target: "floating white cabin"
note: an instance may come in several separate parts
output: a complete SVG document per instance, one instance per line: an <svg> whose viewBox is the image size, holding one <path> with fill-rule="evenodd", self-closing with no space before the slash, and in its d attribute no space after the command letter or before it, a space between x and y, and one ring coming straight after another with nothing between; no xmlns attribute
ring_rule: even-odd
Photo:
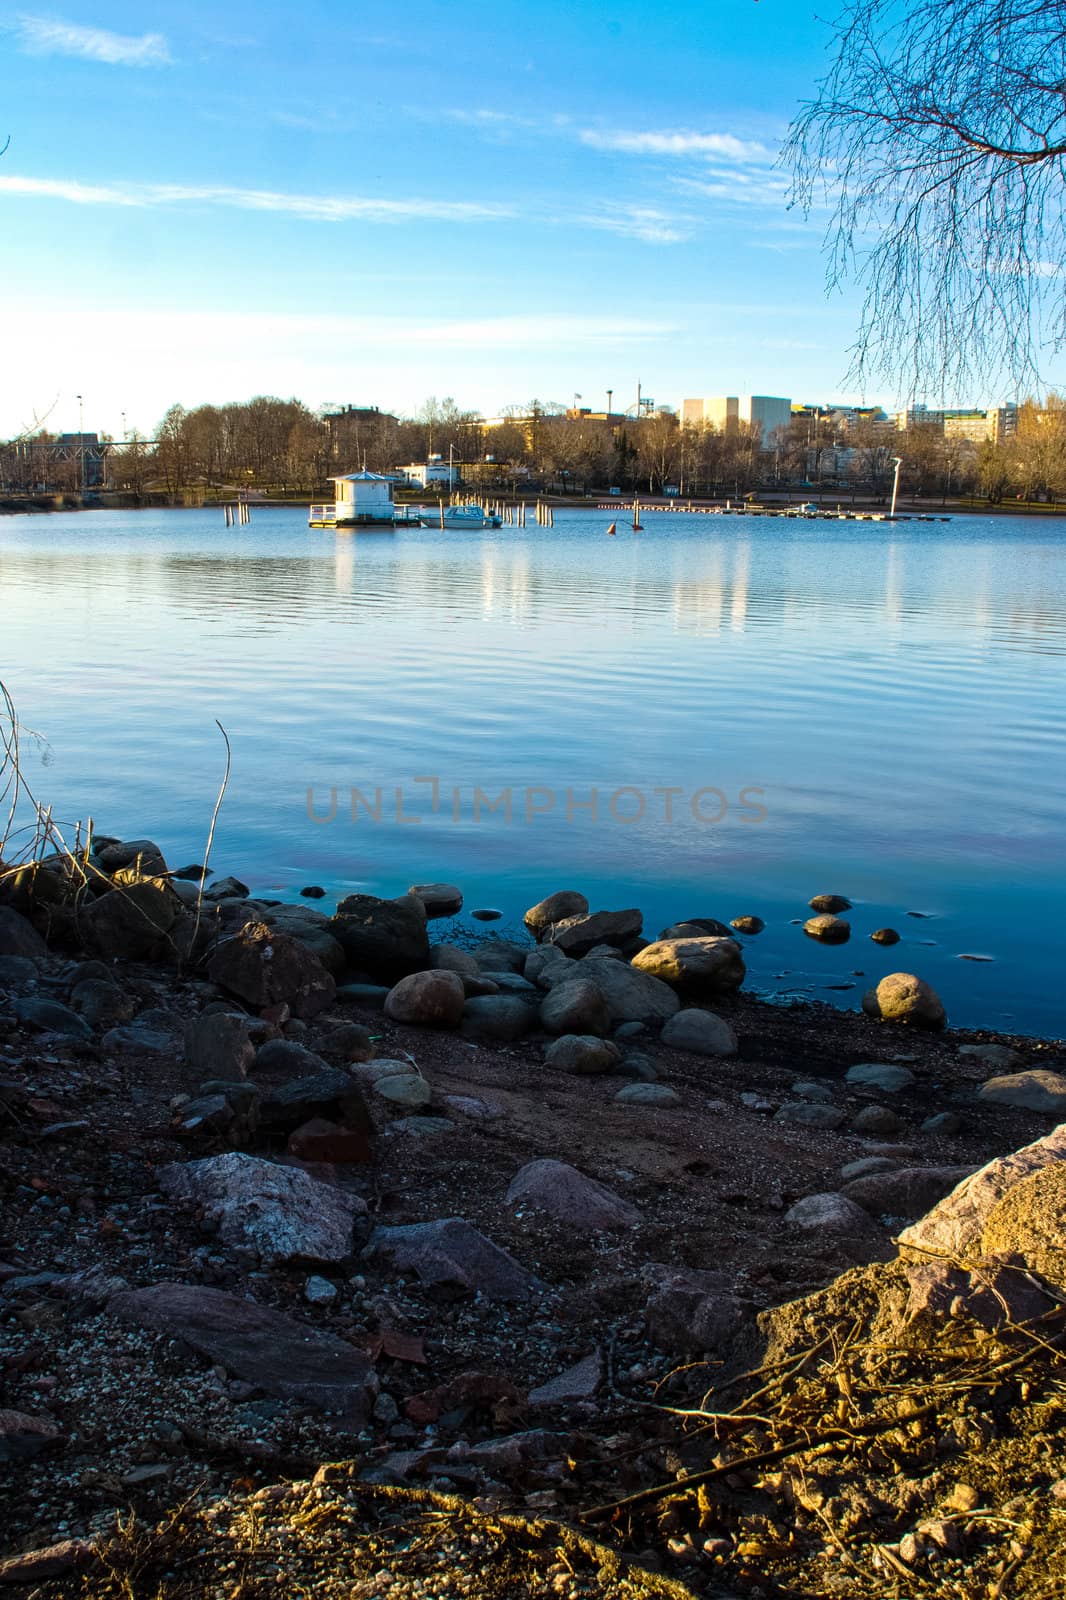
<svg viewBox="0 0 1066 1600"><path fill-rule="evenodd" d="M363 470L358 473L337 476L332 479L335 485L335 505L314 505L310 507L309 523L310 527L345 527L394 525L395 511L393 500L393 479Z"/></svg>

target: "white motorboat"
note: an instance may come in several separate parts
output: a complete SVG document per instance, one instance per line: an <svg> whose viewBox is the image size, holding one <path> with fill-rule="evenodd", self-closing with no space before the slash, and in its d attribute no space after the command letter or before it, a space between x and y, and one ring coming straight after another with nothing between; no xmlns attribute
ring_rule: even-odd
<svg viewBox="0 0 1066 1600"><path fill-rule="evenodd" d="M480 506L473 504L444 506L443 513L440 508L424 507L420 508L423 526L441 528L482 528L499 527L501 522L499 517L485 512Z"/></svg>

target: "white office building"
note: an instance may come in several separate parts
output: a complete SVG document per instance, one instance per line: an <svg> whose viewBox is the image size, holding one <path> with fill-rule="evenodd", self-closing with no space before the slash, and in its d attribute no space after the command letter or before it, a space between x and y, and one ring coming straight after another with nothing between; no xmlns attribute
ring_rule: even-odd
<svg viewBox="0 0 1066 1600"><path fill-rule="evenodd" d="M712 426L724 433L741 422L759 428L764 440L777 429L786 427L790 424L792 403L790 398L761 395L745 395L687 399L682 402L681 423L699 426Z"/></svg>

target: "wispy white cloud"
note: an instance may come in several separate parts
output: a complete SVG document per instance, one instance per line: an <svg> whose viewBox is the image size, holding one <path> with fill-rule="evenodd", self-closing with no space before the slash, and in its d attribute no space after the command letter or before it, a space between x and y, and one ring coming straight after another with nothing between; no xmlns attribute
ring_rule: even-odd
<svg viewBox="0 0 1066 1600"><path fill-rule="evenodd" d="M691 237L696 225L694 219L677 215L649 206L619 204L603 208L599 211L584 213L572 220L585 226L654 244L669 244L682 242Z"/></svg>
<svg viewBox="0 0 1066 1600"><path fill-rule="evenodd" d="M223 186L152 184L87 184L77 181L1 174L0 192L60 200L83 205L111 205L140 208L195 204L290 215L305 220L324 222L364 221L370 223L394 223L412 220L431 220L463 223L502 220L515 215L511 207L473 202L456 202L422 198L396 199L342 195L314 195Z"/></svg>
<svg viewBox="0 0 1066 1600"><path fill-rule="evenodd" d="M231 186L127 183L97 183L0 173L0 197L6 194L55 200L83 206L114 206L137 209L199 206L276 214L319 223L401 224L407 222L439 222L455 224L493 223L517 218L559 227L582 227L613 233L651 244L672 244L690 238L697 225L695 219L651 206L597 203L584 210L541 205L528 200L521 206L471 201L453 201L419 197L385 198L329 194L317 195Z"/></svg>
<svg viewBox="0 0 1066 1600"><path fill-rule="evenodd" d="M769 170L755 171L740 169L728 169L719 171L713 170L705 177L696 179L678 176L671 179L671 186L681 193L706 199L725 200L743 206L784 206L789 184L783 175Z"/></svg>
<svg viewBox="0 0 1066 1600"><path fill-rule="evenodd" d="M137 36L119 34L108 30L25 13L16 16L14 27L22 49L28 53L38 55L62 54L111 65L150 67L165 65L173 61L167 41L161 33L148 33Z"/></svg>
<svg viewBox="0 0 1066 1600"><path fill-rule="evenodd" d="M578 138L581 143L596 149L636 155L697 158L713 158L750 163L772 161L773 153L764 144L725 133L703 133L681 130L618 130L585 128L578 130Z"/></svg>

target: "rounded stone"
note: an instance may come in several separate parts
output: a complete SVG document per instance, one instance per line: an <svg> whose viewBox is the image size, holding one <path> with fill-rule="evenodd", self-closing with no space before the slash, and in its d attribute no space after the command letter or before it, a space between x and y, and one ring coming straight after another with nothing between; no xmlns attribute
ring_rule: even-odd
<svg viewBox="0 0 1066 1600"><path fill-rule="evenodd" d="M785 1213L784 1221L805 1230L841 1234L870 1233L871 1219L856 1203L837 1193L822 1193L807 1196L798 1201Z"/></svg>
<svg viewBox="0 0 1066 1600"><path fill-rule="evenodd" d="M852 904L846 897L835 894L817 894L811 898L808 904L811 909L819 913L835 914L850 909Z"/></svg>
<svg viewBox="0 0 1066 1600"><path fill-rule="evenodd" d="M863 997L862 1010L868 1015L885 1021L932 1030L942 1029L946 1022L946 1013L940 998L928 983L912 974L896 973L886 976Z"/></svg>
<svg viewBox="0 0 1066 1600"><path fill-rule="evenodd" d="M927 1134L949 1136L960 1132L962 1128L962 1120L955 1112L943 1111L934 1114L923 1121L920 1126L920 1131Z"/></svg>
<svg viewBox="0 0 1066 1600"><path fill-rule="evenodd" d="M745 914L731 920L730 926L740 933L751 936L756 935L764 930L765 926L764 920L758 916Z"/></svg>
<svg viewBox="0 0 1066 1600"><path fill-rule="evenodd" d="M414 973L402 978L391 990L385 1002L385 1014L393 1021L415 1025L447 1028L459 1026L466 998L462 978L454 972L438 970Z"/></svg>
<svg viewBox="0 0 1066 1600"><path fill-rule="evenodd" d="M662 1030L661 1042L671 1048L706 1057L727 1057L737 1054L737 1039L732 1027L722 1018L711 1012L697 1008L688 1008L678 1012L667 1021Z"/></svg>
<svg viewBox="0 0 1066 1600"><path fill-rule="evenodd" d="M301 897L312 899L319 899L324 898L326 893L325 889L317 885L309 885L301 888L300 893Z"/></svg>
<svg viewBox="0 0 1066 1600"><path fill-rule="evenodd" d="M634 968L658 978L673 987L696 993L714 993L734 990L742 984L745 976L745 964L739 946L735 940L711 936L700 936L655 941L637 953L631 963Z"/></svg>
<svg viewBox="0 0 1066 1600"><path fill-rule="evenodd" d="M478 908L471 911L470 916L476 920L485 922L501 920L503 916L503 912L494 908Z"/></svg>
<svg viewBox="0 0 1066 1600"><path fill-rule="evenodd" d="M673 1107L681 1104L681 1098L674 1090L663 1084L641 1081L634 1081L618 1091L614 1098L617 1103L664 1107Z"/></svg>
<svg viewBox="0 0 1066 1600"><path fill-rule="evenodd" d="M575 978L555 986L545 997L540 1006L540 1019L545 1031L555 1035L572 1034L586 1034L605 1035L610 1029L610 1013L604 997L596 985L587 978Z"/></svg>
<svg viewBox="0 0 1066 1600"><path fill-rule="evenodd" d="M408 893L420 900L425 908L427 918L437 918L455 915L461 910L463 903L463 893L457 885L446 883L424 883L409 886Z"/></svg>
<svg viewBox="0 0 1066 1600"><path fill-rule="evenodd" d="M595 1036L570 1034L555 1039L545 1048L544 1059L546 1065L576 1075L593 1075L607 1073L619 1062L620 1052L617 1046L611 1042Z"/></svg>
<svg viewBox="0 0 1066 1600"><path fill-rule="evenodd" d="M378 1078L373 1085L373 1092L379 1097L393 1104L412 1110L416 1110L428 1105L432 1097L432 1091L428 1082L417 1073L405 1073Z"/></svg>
<svg viewBox="0 0 1066 1600"><path fill-rule="evenodd" d="M588 914L589 903L586 897L577 890L561 890L550 895L526 911L523 919L526 927L537 939L551 926L570 917Z"/></svg>
<svg viewBox="0 0 1066 1600"><path fill-rule="evenodd" d="M884 946L896 945L900 940L900 934L894 929L886 927L875 930L869 936L872 941Z"/></svg>
<svg viewBox="0 0 1066 1600"><path fill-rule="evenodd" d="M846 1081L849 1085L869 1088L887 1094L897 1093L908 1088L914 1084L915 1076L908 1068L897 1063L858 1063L847 1070Z"/></svg>
<svg viewBox="0 0 1066 1600"><path fill-rule="evenodd" d="M896 1113L887 1107L876 1105L868 1105L860 1110L854 1118L852 1126L856 1132L872 1135L882 1138L893 1138L903 1131L904 1125Z"/></svg>
<svg viewBox="0 0 1066 1600"><path fill-rule="evenodd" d="M850 940L851 930L850 923L835 915L822 913L809 919L803 924L803 931L809 937L825 944L841 944Z"/></svg>

